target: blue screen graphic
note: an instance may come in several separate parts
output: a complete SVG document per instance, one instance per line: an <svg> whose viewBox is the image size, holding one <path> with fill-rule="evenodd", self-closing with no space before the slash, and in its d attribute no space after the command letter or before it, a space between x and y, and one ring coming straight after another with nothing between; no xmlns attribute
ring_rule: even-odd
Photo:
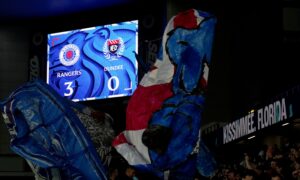
<svg viewBox="0 0 300 180"><path fill-rule="evenodd" d="M48 34L48 42L47 79L47 83L57 91L61 95L74 101L82 101L127 96L132 95L138 84L138 66L135 53L138 53L138 20L100 26L57 33Z"/></svg>

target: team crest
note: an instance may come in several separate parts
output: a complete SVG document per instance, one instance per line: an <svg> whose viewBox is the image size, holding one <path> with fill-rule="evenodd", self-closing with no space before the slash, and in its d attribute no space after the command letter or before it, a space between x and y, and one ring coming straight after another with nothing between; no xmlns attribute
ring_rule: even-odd
<svg viewBox="0 0 300 180"><path fill-rule="evenodd" d="M61 50L59 54L59 59L62 64L66 66L70 66L75 64L79 59L80 55L80 51L77 45L73 44L66 44Z"/></svg>
<svg viewBox="0 0 300 180"><path fill-rule="evenodd" d="M123 39L119 37L119 38L114 40L108 39L106 41L103 46L103 52L106 59L111 60L117 60L123 54L125 47Z"/></svg>

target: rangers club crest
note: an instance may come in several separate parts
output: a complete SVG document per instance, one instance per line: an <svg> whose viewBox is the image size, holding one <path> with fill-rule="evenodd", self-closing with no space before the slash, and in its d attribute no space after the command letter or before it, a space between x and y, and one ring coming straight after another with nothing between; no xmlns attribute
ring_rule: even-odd
<svg viewBox="0 0 300 180"><path fill-rule="evenodd" d="M103 46L103 52L106 59L111 60L117 60L123 54L125 46L124 43L123 39L119 37L118 39L113 39L115 40L109 39L107 39Z"/></svg>
<svg viewBox="0 0 300 180"><path fill-rule="evenodd" d="M80 51L77 45L73 44L66 44L61 50L59 54L59 59L62 64L66 66L70 66L75 64L79 59L80 55Z"/></svg>

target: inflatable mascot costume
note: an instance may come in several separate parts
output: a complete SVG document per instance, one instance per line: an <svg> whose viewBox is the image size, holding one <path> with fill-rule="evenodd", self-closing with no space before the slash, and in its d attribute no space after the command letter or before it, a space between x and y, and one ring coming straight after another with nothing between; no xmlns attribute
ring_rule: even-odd
<svg viewBox="0 0 300 180"><path fill-rule="evenodd" d="M156 61L150 69L141 80L138 87L129 101L126 112L126 129L114 139L113 145L120 154L127 160L129 164L140 170L151 172L159 178L180 179L193 179L197 171L203 176L208 177L213 176L216 170L216 163L212 155L200 138L201 117L204 105L207 88L207 84L216 19L209 13L193 9L191 9L180 13L173 17L166 26L162 41L162 45Z"/></svg>

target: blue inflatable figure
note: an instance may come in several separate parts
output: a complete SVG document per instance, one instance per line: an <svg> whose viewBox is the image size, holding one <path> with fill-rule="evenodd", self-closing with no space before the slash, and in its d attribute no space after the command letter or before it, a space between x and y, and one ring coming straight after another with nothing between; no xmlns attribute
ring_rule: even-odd
<svg viewBox="0 0 300 180"><path fill-rule="evenodd" d="M11 93L9 97L0 103L0 107L11 138L10 147L15 153L26 159L35 174L36 178L46 179L67 180L107 180L107 172L86 129L75 112L76 111L83 111L85 107L68 100L62 97L47 84L41 80L34 80L34 81L26 83Z"/></svg>

